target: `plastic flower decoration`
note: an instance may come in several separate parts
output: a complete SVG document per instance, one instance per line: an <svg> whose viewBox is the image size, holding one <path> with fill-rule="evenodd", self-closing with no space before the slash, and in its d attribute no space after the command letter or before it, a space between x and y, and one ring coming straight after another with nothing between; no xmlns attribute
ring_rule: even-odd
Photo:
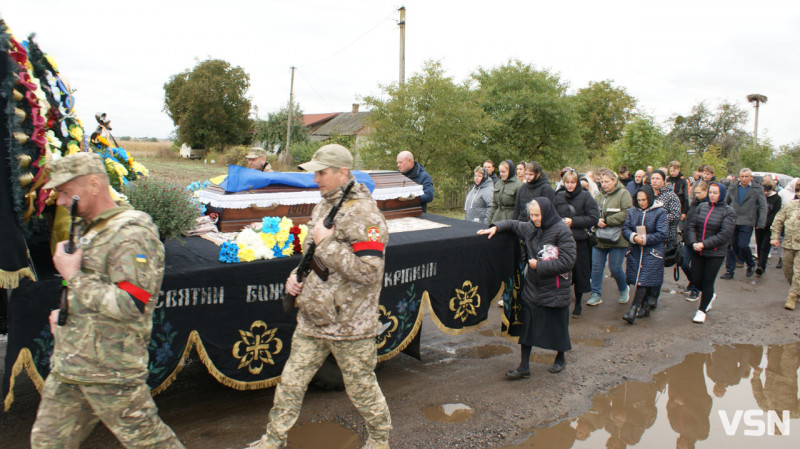
<svg viewBox="0 0 800 449"><path fill-rule="evenodd" d="M299 235L308 230L305 225L299 227L293 226L292 220L286 217L281 218L275 217L263 217L261 228L246 228L237 234L233 241L224 243L220 250L219 260L224 263L245 262L256 260L279 258L291 256L298 252L299 246L295 244ZM196 185L190 185L187 189L199 187Z"/></svg>

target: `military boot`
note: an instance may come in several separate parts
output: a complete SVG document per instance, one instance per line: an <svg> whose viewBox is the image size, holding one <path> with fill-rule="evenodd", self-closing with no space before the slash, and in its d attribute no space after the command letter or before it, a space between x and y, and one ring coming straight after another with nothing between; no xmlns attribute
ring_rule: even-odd
<svg viewBox="0 0 800 449"><path fill-rule="evenodd" d="M389 449L389 445L388 441L384 442L378 442L372 439L373 438L368 438L368 439L362 447L361 449Z"/></svg>
<svg viewBox="0 0 800 449"><path fill-rule="evenodd" d="M795 310L797 301L798 301L798 296L795 294L790 294L787 299L784 307L788 310Z"/></svg>

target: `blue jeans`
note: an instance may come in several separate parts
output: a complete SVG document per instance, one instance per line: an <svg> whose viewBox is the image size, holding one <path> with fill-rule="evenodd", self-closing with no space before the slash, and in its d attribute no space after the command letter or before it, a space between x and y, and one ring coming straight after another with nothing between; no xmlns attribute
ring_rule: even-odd
<svg viewBox="0 0 800 449"><path fill-rule="evenodd" d="M628 249L627 247L619 248L600 248L594 247L592 250L592 260L591 289L593 294L602 295L602 284L606 259L608 256L609 269L612 276L615 280L620 293L627 289L626 276L622 268L622 264Z"/></svg>
<svg viewBox="0 0 800 449"><path fill-rule="evenodd" d="M736 266L737 259L742 261L748 265L751 269L755 265L752 252L749 246L750 241L753 234L754 227L750 226L741 226L737 225L734 230L734 234L732 240L733 244L728 250L726 261L726 271L730 273L734 273Z"/></svg>

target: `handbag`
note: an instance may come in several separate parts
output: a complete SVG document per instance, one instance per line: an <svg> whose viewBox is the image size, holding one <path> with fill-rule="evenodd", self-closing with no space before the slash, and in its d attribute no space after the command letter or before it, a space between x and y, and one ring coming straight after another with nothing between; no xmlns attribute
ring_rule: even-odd
<svg viewBox="0 0 800 449"><path fill-rule="evenodd" d="M621 235L622 227L613 227L607 226L604 228L599 228L599 227L595 230L595 234L599 242L606 243L616 243L620 239Z"/></svg>
<svg viewBox="0 0 800 449"><path fill-rule="evenodd" d="M674 243L669 243L666 248L665 251L664 263L665 267L670 267L674 265L679 268L682 264L683 258L683 254L681 250L679 242Z"/></svg>

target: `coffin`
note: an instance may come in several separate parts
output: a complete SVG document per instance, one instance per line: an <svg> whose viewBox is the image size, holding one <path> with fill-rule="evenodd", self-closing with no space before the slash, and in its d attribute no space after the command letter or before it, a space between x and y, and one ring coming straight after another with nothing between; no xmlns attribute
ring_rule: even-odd
<svg viewBox="0 0 800 449"><path fill-rule="evenodd" d="M240 192L228 192L217 186L213 185L197 192L198 200L207 206L207 211L217 213L219 218L217 225L221 232L236 232L255 222L260 222L263 217L272 216L291 218L295 225L308 223L313 208L321 199L318 189L301 188L282 185L271 185L267 187ZM376 183L372 195L386 219L420 216L422 211L419 198L423 193L423 187L396 171L368 171L369 177Z"/></svg>

